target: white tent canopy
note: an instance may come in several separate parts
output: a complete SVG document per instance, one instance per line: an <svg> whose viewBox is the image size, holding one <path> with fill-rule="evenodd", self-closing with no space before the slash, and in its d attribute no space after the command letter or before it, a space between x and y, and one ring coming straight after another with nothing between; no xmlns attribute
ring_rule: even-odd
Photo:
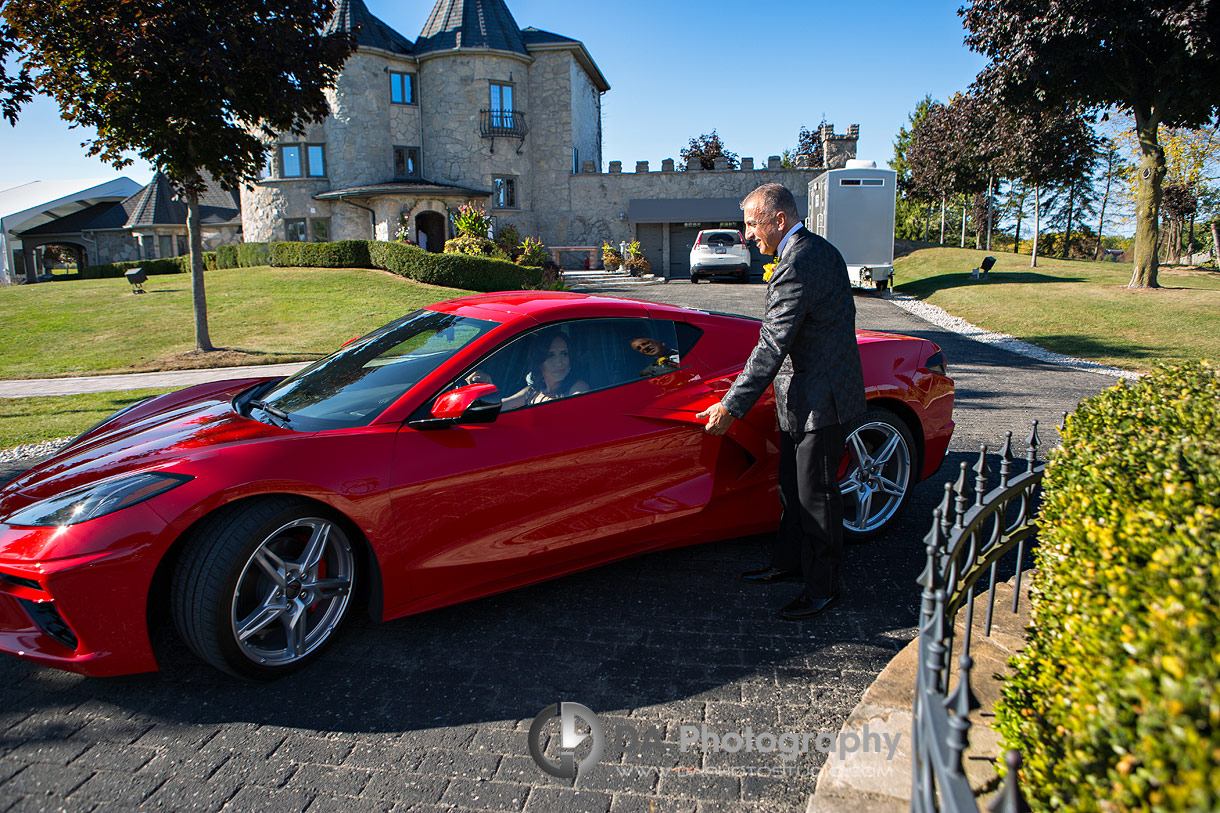
<svg viewBox="0 0 1220 813"><path fill-rule="evenodd" d="M123 200L139 191L142 186L123 175L106 179L35 181L0 190L0 283L11 283L13 275L14 251L21 251L22 245L18 233L71 214L99 203Z"/></svg>

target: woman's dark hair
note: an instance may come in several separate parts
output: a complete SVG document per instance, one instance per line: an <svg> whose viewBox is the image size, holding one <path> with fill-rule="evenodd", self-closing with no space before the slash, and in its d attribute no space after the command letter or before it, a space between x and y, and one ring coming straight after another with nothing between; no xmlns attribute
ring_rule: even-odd
<svg viewBox="0 0 1220 813"><path fill-rule="evenodd" d="M552 344L555 338L562 338L567 346L570 364L568 373L563 382L564 391L582 377L577 372L575 343L572 338L559 328L546 328L538 333L532 338L528 354L529 370L528 384L540 390L546 387L541 366L548 356Z"/></svg>

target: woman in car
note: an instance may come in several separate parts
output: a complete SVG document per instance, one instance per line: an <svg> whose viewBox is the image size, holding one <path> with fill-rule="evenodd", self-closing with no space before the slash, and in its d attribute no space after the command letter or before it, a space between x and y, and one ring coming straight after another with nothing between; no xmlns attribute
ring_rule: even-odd
<svg viewBox="0 0 1220 813"><path fill-rule="evenodd" d="M532 339L528 357L529 361L529 370L524 388L503 400L502 411L508 411L526 406L562 398L590 390L589 384L573 370L572 354L568 338L560 329L549 329L541 332Z"/></svg>

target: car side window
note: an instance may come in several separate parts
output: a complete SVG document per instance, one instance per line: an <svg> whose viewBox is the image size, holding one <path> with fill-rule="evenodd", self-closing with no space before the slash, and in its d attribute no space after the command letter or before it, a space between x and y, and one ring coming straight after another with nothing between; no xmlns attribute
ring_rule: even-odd
<svg viewBox="0 0 1220 813"><path fill-rule="evenodd" d="M464 372L446 390L473 383L490 383L496 386L502 400L502 413L623 385L675 371L680 367L679 344L674 321L640 318L607 318L578 320L545 326L513 339Z"/></svg>

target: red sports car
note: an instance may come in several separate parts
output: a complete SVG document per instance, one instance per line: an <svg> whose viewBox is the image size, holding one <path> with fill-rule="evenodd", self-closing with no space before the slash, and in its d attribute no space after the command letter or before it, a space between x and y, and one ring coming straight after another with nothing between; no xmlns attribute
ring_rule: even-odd
<svg viewBox="0 0 1220 813"><path fill-rule="evenodd" d="M383 621L502 591L644 552L771 530L778 526L777 429L773 398L766 397L724 437L708 436L695 416L727 390L758 338L759 322L748 318L568 293L515 292L476 296L435 304L376 330L290 377L215 382L148 399L117 413L0 490L0 650L43 664L99 676L155 670L149 619L170 616L190 649L219 669L253 679L276 678L316 658L357 602ZM894 517L914 484L939 468L951 435L953 391L939 347L926 340L862 331L858 335L870 407L851 435L841 473L849 534L877 534Z"/></svg>

